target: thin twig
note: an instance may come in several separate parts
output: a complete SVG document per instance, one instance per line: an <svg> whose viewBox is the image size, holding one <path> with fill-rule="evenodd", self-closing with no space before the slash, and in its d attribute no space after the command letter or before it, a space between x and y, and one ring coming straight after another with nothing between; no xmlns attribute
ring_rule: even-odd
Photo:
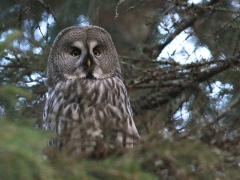
<svg viewBox="0 0 240 180"><path fill-rule="evenodd" d="M44 8L45 8L48 13L52 14L52 15L54 19L57 23L59 26L59 27L63 28L62 27L59 21L58 21L51 8L50 5L46 5L43 0L38 0Z"/></svg>
<svg viewBox="0 0 240 180"><path fill-rule="evenodd" d="M238 95L227 107L222 109L219 114L215 117L209 118L210 119L206 120L206 123L202 123L201 127L199 127L199 124L197 127L190 129L192 130L185 133L182 133L180 136L180 138L184 138L189 136L191 134L197 130L195 129L202 129L208 127L209 127L217 122L223 118L224 118L224 116L228 113L230 113L233 109L235 107L238 105L239 105L240 99L240 94L238 94Z"/></svg>
<svg viewBox="0 0 240 180"><path fill-rule="evenodd" d="M132 10L136 8L148 0L143 0L135 6L132 6L127 9L127 12Z"/></svg>
<svg viewBox="0 0 240 180"><path fill-rule="evenodd" d="M157 58L164 48L179 34L184 30L193 25L199 17L203 16L206 13L202 10L198 10L194 13L196 14L191 18L187 20L182 20L179 24L178 22L178 26L176 26L175 31L168 36L164 43L156 45L157 46L153 47L154 53L152 58ZM217 0L212 0L212 1L206 4L206 6L211 6L219 1ZM175 0L174 2L171 3L175 3Z"/></svg>

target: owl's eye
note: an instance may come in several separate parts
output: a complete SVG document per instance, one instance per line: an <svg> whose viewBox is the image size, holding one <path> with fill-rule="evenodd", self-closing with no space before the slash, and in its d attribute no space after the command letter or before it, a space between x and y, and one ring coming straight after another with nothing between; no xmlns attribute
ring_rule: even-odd
<svg viewBox="0 0 240 180"><path fill-rule="evenodd" d="M101 54L99 50L97 49L95 49L93 50L94 56L98 56L98 58Z"/></svg>
<svg viewBox="0 0 240 180"><path fill-rule="evenodd" d="M81 51L79 50L73 50L71 53L71 54L73 57L80 56L81 55Z"/></svg>

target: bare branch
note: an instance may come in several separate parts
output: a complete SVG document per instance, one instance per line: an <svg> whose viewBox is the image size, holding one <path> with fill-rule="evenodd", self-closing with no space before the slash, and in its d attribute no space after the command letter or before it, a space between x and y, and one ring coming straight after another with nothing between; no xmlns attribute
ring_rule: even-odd
<svg viewBox="0 0 240 180"><path fill-rule="evenodd" d="M57 19L52 10L50 6L45 4L43 0L38 0L41 4L46 10L48 13L52 14L52 15L54 19L57 23L59 26L60 27L62 27L60 23Z"/></svg>
<svg viewBox="0 0 240 180"><path fill-rule="evenodd" d="M127 10L128 11L130 11L136 8L148 0L142 0L141 2L134 6L129 7Z"/></svg>
<svg viewBox="0 0 240 180"><path fill-rule="evenodd" d="M179 34L184 30L191 26L195 23L197 19L205 14L203 9L197 9L194 16L188 20L184 20L178 24L175 28L175 31L171 34L168 37L164 43L156 45L157 46L153 47L154 53L152 58L157 58L164 48ZM206 6L211 6L216 3L220 1L218 0L212 0L212 1L206 4Z"/></svg>
<svg viewBox="0 0 240 180"><path fill-rule="evenodd" d="M133 105L137 103L142 109L153 109L162 105L168 102L172 99L180 95L182 92L190 87L194 87L197 84L206 81L220 73L240 64L240 54L229 58L223 61L217 65L213 67L203 68L202 69L197 66L193 67L190 72L180 73L179 77L176 77L176 72L169 76L169 73L164 74L163 72L152 74L149 76L143 76L138 82L137 80L131 84L126 85L129 89L136 88L155 88L156 90L154 93L152 92L133 101ZM155 80L155 83L145 85L141 85L142 83L151 81ZM157 90L161 87L161 91ZM181 70L182 68L177 67Z"/></svg>

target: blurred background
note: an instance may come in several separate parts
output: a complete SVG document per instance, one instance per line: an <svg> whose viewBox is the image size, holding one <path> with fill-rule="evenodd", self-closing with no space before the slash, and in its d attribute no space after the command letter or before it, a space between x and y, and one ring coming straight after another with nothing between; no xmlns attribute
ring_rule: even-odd
<svg viewBox="0 0 240 180"><path fill-rule="evenodd" d="M0 0L0 134L0 179L127 179L239 179L240 145L240 112L240 83L238 79L240 75L240 20L239 1L233 0L124 0ZM110 34L117 49L122 70L122 75L129 94L134 114L134 119L142 139L140 146L117 156L110 155L99 161L80 157L76 159L54 152L46 148L46 141L55 135L42 131L42 115L47 89L44 84L48 54L54 39L61 30L70 26L85 26L90 24L105 28Z"/></svg>

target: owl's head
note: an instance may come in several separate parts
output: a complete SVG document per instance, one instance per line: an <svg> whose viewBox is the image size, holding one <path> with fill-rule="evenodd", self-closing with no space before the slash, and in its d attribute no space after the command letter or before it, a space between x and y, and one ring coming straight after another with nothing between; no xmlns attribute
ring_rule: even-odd
<svg viewBox="0 0 240 180"><path fill-rule="evenodd" d="M117 53L115 47L109 34L103 29L99 27L95 26L90 26L80 27L74 26L65 29L60 32L56 38L52 47L50 53L48 60L47 77L51 79L72 78L92 78L101 79L110 77L116 75L120 75L120 68Z"/></svg>

